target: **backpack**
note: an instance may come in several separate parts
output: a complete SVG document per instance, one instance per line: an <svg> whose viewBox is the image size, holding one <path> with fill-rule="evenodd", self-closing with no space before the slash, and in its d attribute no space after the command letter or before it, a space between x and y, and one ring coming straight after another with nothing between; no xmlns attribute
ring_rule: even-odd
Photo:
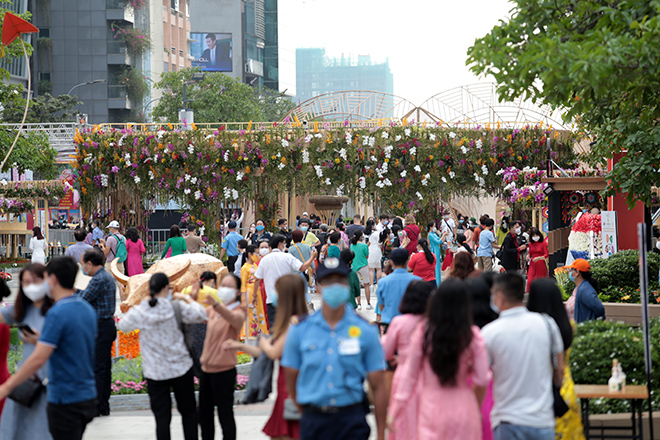
<svg viewBox="0 0 660 440"><path fill-rule="evenodd" d="M127 251L125 239L126 238L120 239L117 235L113 234L112 235L117 241L117 243L115 255L118 260L118 262L123 263L127 258Z"/></svg>

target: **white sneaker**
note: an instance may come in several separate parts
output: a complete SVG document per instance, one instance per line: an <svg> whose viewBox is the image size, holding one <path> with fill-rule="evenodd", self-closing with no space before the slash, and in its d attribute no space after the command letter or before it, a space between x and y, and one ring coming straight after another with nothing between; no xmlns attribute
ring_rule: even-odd
<svg viewBox="0 0 660 440"><path fill-rule="evenodd" d="M362 310L362 308L361 304L357 306L357 310Z"/></svg>
<svg viewBox="0 0 660 440"><path fill-rule="evenodd" d="M370 304L369 303L366 307L366 310L373 310L373 306Z"/></svg>

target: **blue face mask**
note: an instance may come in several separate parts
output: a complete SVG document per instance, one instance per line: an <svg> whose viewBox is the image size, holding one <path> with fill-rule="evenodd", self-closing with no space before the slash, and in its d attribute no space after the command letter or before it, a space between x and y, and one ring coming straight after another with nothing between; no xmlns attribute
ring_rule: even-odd
<svg viewBox="0 0 660 440"><path fill-rule="evenodd" d="M262 225L257 225L256 228L257 231L262 231L264 228L264 226Z"/></svg>
<svg viewBox="0 0 660 440"><path fill-rule="evenodd" d="M301 231L306 232L308 229L308 227L306 226L301 226L300 229Z"/></svg>
<svg viewBox="0 0 660 440"><path fill-rule="evenodd" d="M569 272L569 279L574 282L575 281L575 277L573 272Z"/></svg>
<svg viewBox="0 0 660 440"><path fill-rule="evenodd" d="M458 221L460 222L459 223L463 224L464 222L464 220L462 219Z"/></svg>
<svg viewBox="0 0 660 440"><path fill-rule="evenodd" d="M324 286L322 292L322 298L325 303L331 308L336 309L342 306L349 300L350 294L350 286L337 283L328 286Z"/></svg>
<svg viewBox="0 0 660 440"><path fill-rule="evenodd" d="M272 305L275 307L277 307L278 301L278 295L276 294L274 294L272 300Z"/></svg>
<svg viewBox="0 0 660 440"><path fill-rule="evenodd" d="M167 299L170 300L172 300L172 291L171 289L168 293Z"/></svg>
<svg viewBox="0 0 660 440"><path fill-rule="evenodd" d="M491 296L490 302L490 306L492 310L499 314L500 312L499 308L495 305Z"/></svg>

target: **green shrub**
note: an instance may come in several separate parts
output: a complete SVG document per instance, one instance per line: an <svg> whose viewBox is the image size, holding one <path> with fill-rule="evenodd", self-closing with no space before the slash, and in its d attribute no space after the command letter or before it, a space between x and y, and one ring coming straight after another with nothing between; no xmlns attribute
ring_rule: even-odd
<svg viewBox="0 0 660 440"><path fill-rule="evenodd" d="M604 302L640 303L639 284L639 254L637 250L623 250L606 259L596 259L590 260L593 276L598 281L599 287L599 298ZM660 302L660 291L658 281L658 276L660 265L660 256L652 252L648 252L649 302L654 303ZM558 281L569 297L576 285L566 277L557 277Z"/></svg>
<svg viewBox="0 0 660 440"><path fill-rule="evenodd" d="M586 322L578 324L575 338L573 342L569 361L572 376L576 384L606 384L611 375L612 359L618 359L627 377L627 385L646 384L642 330L626 324L600 320ZM627 412L631 411L629 401L602 399L593 399L591 407L592 413ZM660 365L660 319L655 318L651 320L650 330L652 345L652 362L655 366ZM652 377L652 402L654 410L660 409L660 370L655 367Z"/></svg>
<svg viewBox="0 0 660 440"><path fill-rule="evenodd" d="M16 344L11 343L8 353L7 360L7 364L9 372L13 375L17 371L18 364L21 360L23 355L23 347L22 343Z"/></svg>

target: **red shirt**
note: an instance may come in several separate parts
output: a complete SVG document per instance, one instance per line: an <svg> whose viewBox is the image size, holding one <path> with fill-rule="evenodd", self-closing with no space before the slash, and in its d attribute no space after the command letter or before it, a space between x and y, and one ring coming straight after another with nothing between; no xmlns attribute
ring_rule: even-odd
<svg viewBox="0 0 660 440"><path fill-rule="evenodd" d="M413 272L413 274L420 277L425 281L432 281L436 280L435 269L436 271L436 258L434 254L433 259L433 263L429 263L424 252L418 252L413 254L409 261L408 266Z"/></svg>

